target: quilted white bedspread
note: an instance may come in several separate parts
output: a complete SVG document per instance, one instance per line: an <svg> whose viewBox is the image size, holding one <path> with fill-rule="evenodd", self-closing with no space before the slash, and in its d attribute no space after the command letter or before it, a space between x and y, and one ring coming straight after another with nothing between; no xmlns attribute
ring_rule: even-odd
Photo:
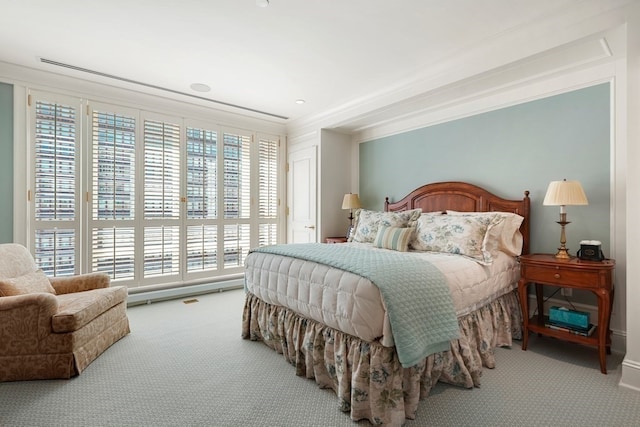
<svg viewBox="0 0 640 427"><path fill-rule="evenodd" d="M378 288L368 280L349 272L316 263L283 256L254 252L246 258L245 285L247 290L269 304L287 307L299 314L367 341L380 341L383 346L394 346L393 336L384 304ZM490 266L482 265L468 258L456 255L427 252L407 252L407 256L415 257L417 261L425 259L434 264L447 278L457 315L464 316L516 287L520 268L516 259L503 253L498 254ZM367 246L374 250L386 250L359 243L347 243L356 246Z"/></svg>

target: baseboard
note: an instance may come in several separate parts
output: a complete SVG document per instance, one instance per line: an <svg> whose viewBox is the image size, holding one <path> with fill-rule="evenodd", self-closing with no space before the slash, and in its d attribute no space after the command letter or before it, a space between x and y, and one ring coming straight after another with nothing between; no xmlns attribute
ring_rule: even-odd
<svg viewBox="0 0 640 427"><path fill-rule="evenodd" d="M624 331L612 329L611 334L611 352L618 354L626 354L626 332ZM598 311L596 306L578 303L573 302L573 306L578 310L590 313L590 318L594 324L593 319L598 320ZM544 302L544 314L548 316L549 307L554 306L566 306L567 302L565 300L550 298ZM536 296L529 294L529 301L530 313L532 313L536 306Z"/></svg>
<svg viewBox="0 0 640 427"><path fill-rule="evenodd" d="M622 363L622 374L619 386L631 389L640 392L640 363L635 361L631 360L625 358Z"/></svg>
<svg viewBox="0 0 640 427"><path fill-rule="evenodd" d="M166 300L181 298L215 292L221 292L225 290L243 288L244 284L243 278L234 279L211 283L207 283L164 289L139 292L128 295L127 304L129 306L144 304Z"/></svg>

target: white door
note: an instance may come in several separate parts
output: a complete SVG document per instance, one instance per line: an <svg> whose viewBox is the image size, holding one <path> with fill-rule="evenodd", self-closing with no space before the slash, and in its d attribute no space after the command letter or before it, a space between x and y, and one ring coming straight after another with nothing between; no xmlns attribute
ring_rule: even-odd
<svg viewBox="0 0 640 427"><path fill-rule="evenodd" d="M316 178L317 167L316 163L317 153L317 146L306 148L289 153L289 167L287 177L287 203L288 209L287 230L287 243L305 243L317 241L316 212L317 193Z"/></svg>

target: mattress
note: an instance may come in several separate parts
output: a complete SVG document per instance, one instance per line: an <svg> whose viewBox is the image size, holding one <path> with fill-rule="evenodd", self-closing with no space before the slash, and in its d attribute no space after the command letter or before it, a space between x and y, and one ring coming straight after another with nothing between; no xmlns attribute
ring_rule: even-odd
<svg viewBox="0 0 640 427"><path fill-rule="evenodd" d="M277 255L253 252L246 258L245 281L246 290L269 304L286 307L300 315L369 342L378 341L383 345L390 347L394 345L393 336L385 306L379 290L371 281L352 273L313 262ZM457 317L463 316L471 312L515 288L520 269L517 259L499 252L491 265L482 265L472 259L458 255L429 252L407 252L406 256L415 258L417 263L423 260L433 263L444 275L450 288ZM353 246L366 247L372 250L387 250L360 243L346 243Z"/></svg>

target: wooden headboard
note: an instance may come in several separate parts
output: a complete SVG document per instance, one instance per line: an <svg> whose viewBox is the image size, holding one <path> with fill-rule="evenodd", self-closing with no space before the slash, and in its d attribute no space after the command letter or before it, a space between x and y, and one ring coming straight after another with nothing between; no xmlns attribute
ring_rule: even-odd
<svg viewBox="0 0 640 427"><path fill-rule="evenodd" d="M424 212L431 212L451 210L469 212L489 212L493 211L512 212L524 217L520 230L523 236L523 254L529 253L530 235L529 231L530 221L530 204L529 191L524 191L524 198L520 200L511 200L501 198L484 189L472 184L461 182L442 182L424 185L414 190L397 202L390 202L387 196L385 200L384 211L399 211L420 208Z"/></svg>

